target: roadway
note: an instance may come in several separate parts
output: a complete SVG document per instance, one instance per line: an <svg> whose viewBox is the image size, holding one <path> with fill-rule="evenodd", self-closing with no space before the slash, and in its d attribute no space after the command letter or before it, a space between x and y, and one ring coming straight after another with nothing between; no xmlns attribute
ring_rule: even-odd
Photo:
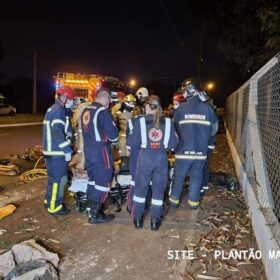
<svg viewBox="0 0 280 280"><path fill-rule="evenodd" d="M42 124L38 125L25 126L7 127L0 127L0 159L11 155L18 154L23 154L26 148L30 148L36 145L42 145Z"/></svg>

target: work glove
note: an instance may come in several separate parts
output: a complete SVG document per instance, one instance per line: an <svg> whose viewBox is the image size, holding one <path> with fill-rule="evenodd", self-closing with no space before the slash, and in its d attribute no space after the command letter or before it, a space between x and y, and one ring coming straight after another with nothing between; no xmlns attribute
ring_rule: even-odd
<svg viewBox="0 0 280 280"><path fill-rule="evenodd" d="M66 153L65 156L65 161L67 162L71 161L71 157L72 157L71 153Z"/></svg>

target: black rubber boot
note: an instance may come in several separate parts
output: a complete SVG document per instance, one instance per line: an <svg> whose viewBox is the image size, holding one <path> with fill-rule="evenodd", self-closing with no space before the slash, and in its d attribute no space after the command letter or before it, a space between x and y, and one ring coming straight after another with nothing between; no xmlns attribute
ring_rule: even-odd
<svg viewBox="0 0 280 280"><path fill-rule="evenodd" d="M143 228L143 215L142 217L138 219L134 219L133 221L135 228L139 229L142 228Z"/></svg>
<svg viewBox="0 0 280 280"><path fill-rule="evenodd" d="M158 218L151 218L151 230L154 231L158 231L160 226L161 226L161 220Z"/></svg>
<svg viewBox="0 0 280 280"><path fill-rule="evenodd" d="M103 204L98 202L93 201L89 201L90 209L89 213L89 217L88 222L91 224L96 224L107 223L111 221L115 218L115 216L111 214L109 215L105 215L102 210L102 208Z"/></svg>
<svg viewBox="0 0 280 280"><path fill-rule="evenodd" d="M49 214L53 215L54 216L64 216L69 214L70 213L70 209L66 208L63 204L63 206L59 211L52 213L49 212Z"/></svg>

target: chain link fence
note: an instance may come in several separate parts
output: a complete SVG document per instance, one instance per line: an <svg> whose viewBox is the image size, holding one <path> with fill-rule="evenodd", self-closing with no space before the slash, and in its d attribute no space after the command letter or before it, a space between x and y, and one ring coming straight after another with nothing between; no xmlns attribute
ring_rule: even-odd
<svg viewBox="0 0 280 280"><path fill-rule="evenodd" d="M277 242L280 243L280 139L280 54L277 54L241 87L228 97L226 104L225 117L226 126L246 171L250 176L254 178L257 187L254 191L264 214Z"/></svg>

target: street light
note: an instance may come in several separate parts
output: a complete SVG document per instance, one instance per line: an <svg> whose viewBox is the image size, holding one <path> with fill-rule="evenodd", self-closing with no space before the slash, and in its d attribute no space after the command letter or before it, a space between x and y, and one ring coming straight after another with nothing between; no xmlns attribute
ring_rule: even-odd
<svg viewBox="0 0 280 280"><path fill-rule="evenodd" d="M212 82L208 82L206 85L207 90L210 91L215 87L215 84Z"/></svg>
<svg viewBox="0 0 280 280"><path fill-rule="evenodd" d="M136 86L136 80L135 79L131 79L129 82L129 84L132 88Z"/></svg>

